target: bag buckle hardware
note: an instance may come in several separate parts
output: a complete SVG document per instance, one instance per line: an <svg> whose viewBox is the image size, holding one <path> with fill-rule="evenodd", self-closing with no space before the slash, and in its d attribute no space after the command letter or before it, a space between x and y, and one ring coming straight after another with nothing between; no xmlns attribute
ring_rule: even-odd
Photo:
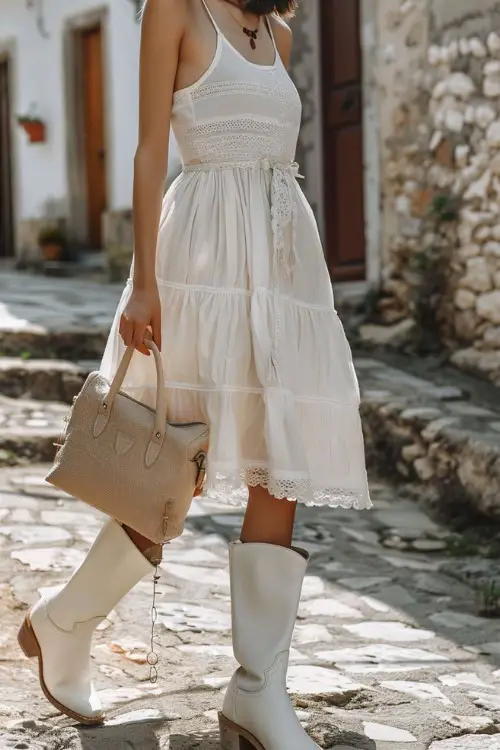
<svg viewBox="0 0 500 750"><path fill-rule="evenodd" d="M64 446L67 429L69 424L74 405L77 399L76 395L72 400L72 406L70 410L69 415L64 416L63 421L63 428L57 440L52 444L56 449L56 456L60 449Z"/></svg>
<svg viewBox="0 0 500 750"><path fill-rule="evenodd" d="M196 463L197 469L197 473L195 483L195 488L200 488L204 482L206 471L206 451L201 451L191 460Z"/></svg>
<svg viewBox="0 0 500 750"><path fill-rule="evenodd" d="M168 534L168 528L170 519L169 514L171 507L175 505L175 501L173 499L169 499L165 504L165 511L163 517L163 534L166 538Z"/></svg>

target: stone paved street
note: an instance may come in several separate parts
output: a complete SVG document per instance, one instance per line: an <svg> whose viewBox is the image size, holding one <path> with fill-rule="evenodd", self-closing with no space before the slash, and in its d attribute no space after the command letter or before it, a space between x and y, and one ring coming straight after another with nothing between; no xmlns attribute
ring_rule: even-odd
<svg viewBox="0 0 500 750"><path fill-rule="evenodd" d="M450 557L449 531L435 523L406 492L372 481L376 511L359 514L342 511L303 509L299 516L295 537L312 555L293 645L289 686L302 721L322 748L377 750L403 749L462 750L498 750L500 743L500 659L500 621L477 615L483 591L475 576L498 571L499 564L479 557ZM230 642L230 608L226 557L227 541L237 537L242 515L203 501L195 502L184 536L167 547L160 591L158 636L161 676L156 686L149 685L145 658L148 648L151 583L148 579L127 596L97 635L93 652L93 668L98 688L110 714L104 728L83 730L56 713L40 694L33 665L16 646L16 633L26 607L35 601L40 591L63 582L96 535L101 520L97 513L43 485L43 467L2 469L0 495L0 610L1 748L135 749L210 750L217 748L216 713L233 667Z"/></svg>
<svg viewBox="0 0 500 750"><path fill-rule="evenodd" d="M355 357L363 396L362 410L375 511L360 514L330 509L300 509L295 540L312 553L294 640L288 686L302 721L323 750L500 750L500 549L497 520L500 513L500 413L496 395L486 397L481 387L441 370L426 372L363 354ZM43 476L72 399L100 355L121 288L88 282L5 273L0 281L0 497L0 750L218 750L217 711L233 667L226 543L237 537L243 514L200 500L194 503L184 536L167 547L161 578L157 635L161 679L151 686L145 658L149 647L152 581L143 581L117 608L97 634L93 652L93 672L109 717L104 727L85 730L57 713L41 694L33 665L17 648L16 635L24 613L44 589L61 584L79 562L97 534L102 517L44 484Z"/></svg>
<svg viewBox="0 0 500 750"><path fill-rule="evenodd" d="M58 356L73 358L76 351L79 359L93 359L101 356L107 333L124 285L104 284L81 279L61 279L11 272L0 268L0 351L2 355L47 357Z"/></svg>
<svg viewBox="0 0 500 750"><path fill-rule="evenodd" d="M41 275L21 274L2 269L0 277L0 331L29 330L41 332L48 330L78 330L84 328L104 328L109 326L124 285L104 284L78 279L64 279L52 278Z"/></svg>

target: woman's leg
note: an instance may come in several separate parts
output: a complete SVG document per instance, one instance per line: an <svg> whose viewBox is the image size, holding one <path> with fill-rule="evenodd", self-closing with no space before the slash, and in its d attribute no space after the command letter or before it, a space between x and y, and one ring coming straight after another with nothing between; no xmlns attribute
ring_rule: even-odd
<svg viewBox="0 0 500 750"><path fill-rule="evenodd" d="M249 488L249 498L240 538L243 543L267 543L287 547L291 546L296 509L296 502L285 499L274 498L264 487L258 486Z"/></svg>
<svg viewBox="0 0 500 750"><path fill-rule="evenodd" d="M161 544L157 544L143 536L138 532L125 525L123 527L129 537L138 549L148 560L154 564L161 562L163 549Z"/></svg>

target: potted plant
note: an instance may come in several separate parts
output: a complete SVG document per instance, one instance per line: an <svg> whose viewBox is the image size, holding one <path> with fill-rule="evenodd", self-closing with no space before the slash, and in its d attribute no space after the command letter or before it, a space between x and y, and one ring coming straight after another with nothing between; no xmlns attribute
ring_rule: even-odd
<svg viewBox="0 0 500 750"><path fill-rule="evenodd" d="M42 229L38 237L38 243L42 252L42 256L45 261L56 261L61 259L66 245L66 237L64 232L60 228L54 227Z"/></svg>
<svg viewBox="0 0 500 750"><path fill-rule="evenodd" d="M21 115L17 117L17 122L24 129L28 136L30 143L44 143L46 140L46 125L39 117L27 114L29 115Z"/></svg>

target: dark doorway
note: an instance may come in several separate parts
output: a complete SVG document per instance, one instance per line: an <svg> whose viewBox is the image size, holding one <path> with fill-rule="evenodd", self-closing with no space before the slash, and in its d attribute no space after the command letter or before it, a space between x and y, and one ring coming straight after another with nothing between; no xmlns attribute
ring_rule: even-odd
<svg viewBox="0 0 500 750"><path fill-rule="evenodd" d="M11 137L10 77L10 67L8 59L2 59L0 63L0 258L8 258L14 255L13 198L12 193L12 160Z"/></svg>
<svg viewBox="0 0 500 750"><path fill-rule="evenodd" d="M366 267L365 248L363 140L362 61L360 38L360 0L321 0L321 43L323 104L324 182L326 228L326 255L332 281L355 281L364 279Z"/></svg>
<svg viewBox="0 0 500 750"><path fill-rule="evenodd" d="M85 177L87 212L88 243L94 249L100 249L102 242L102 232L101 228L102 216L107 207L106 174L106 158L104 100L104 90L102 30L100 25L81 32L81 41L83 121L83 151L85 163Z"/></svg>

